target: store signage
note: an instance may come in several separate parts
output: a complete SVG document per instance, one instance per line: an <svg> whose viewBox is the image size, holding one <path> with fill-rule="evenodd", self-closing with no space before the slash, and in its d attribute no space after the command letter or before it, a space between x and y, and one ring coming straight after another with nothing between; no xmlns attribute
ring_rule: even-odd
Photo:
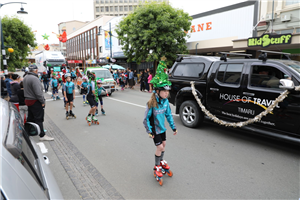
<svg viewBox="0 0 300 200"><path fill-rule="evenodd" d="M191 33L199 32L202 31L211 30L212 28L212 22L206 22L208 23L203 23L195 25L192 25L191 28ZM185 33L189 33L187 32L189 31L185 32Z"/></svg>
<svg viewBox="0 0 300 200"><path fill-rule="evenodd" d="M68 63L82 63L82 60L68 60Z"/></svg>
<svg viewBox="0 0 300 200"><path fill-rule="evenodd" d="M271 45L277 45L290 44L291 42L292 35L290 34L283 34L277 35L265 34L260 37L258 37L248 38L247 44L248 42L248 47L254 47L256 46L267 47Z"/></svg>

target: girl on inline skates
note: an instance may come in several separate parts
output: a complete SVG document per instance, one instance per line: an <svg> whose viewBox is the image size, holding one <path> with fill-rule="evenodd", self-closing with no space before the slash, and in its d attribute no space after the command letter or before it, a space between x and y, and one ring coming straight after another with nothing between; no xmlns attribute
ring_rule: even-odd
<svg viewBox="0 0 300 200"><path fill-rule="evenodd" d="M169 170L170 168L166 161L165 162L164 157L166 142L166 137L165 116L173 132L173 136L177 134L176 126L175 125L172 114L168 99L171 82L168 79L168 75L164 72L166 72L166 65L164 61L166 59L163 57L159 64L157 68L156 75L151 81L154 87L152 96L151 97L147 104L144 118L143 123L150 138L152 138L156 147L155 156L154 176L156 177L160 185L163 185L162 179L163 173L167 173L171 177L173 173Z"/></svg>
<svg viewBox="0 0 300 200"><path fill-rule="evenodd" d="M86 100L87 88L88 86L87 77L84 76L82 79L83 81L80 87L81 88L81 92L83 95L83 104L86 105L88 104L88 101Z"/></svg>
<svg viewBox="0 0 300 200"><path fill-rule="evenodd" d="M107 96L108 95L107 91L102 87L102 81L99 79L97 82L98 89L97 93L99 101L100 101L101 109L102 114L105 115L105 112L103 108L103 102L101 94L102 91L106 92ZM98 108L96 111L96 117L98 114ZM97 108L98 106L98 101L97 103Z"/></svg>
<svg viewBox="0 0 300 200"><path fill-rule="evenodd" d="M65 75L66 83L64 85L64 97L66 104L66 119L67 119L71 116L76 118L73 112L72 111L73 105L73 101L75 98L75 85L71 80L71 75L70 73L66 73ZM70 105L70 110L68 113L68 108Z"/></svg>
<svg viewBox="0 0 300 200"><path fill-rule="evenodd" d="M91 108L88 115L86 119L90 126L92 122L99 124L99 123L96 117L95 118L95 113L97 109L97 105L98 97L95 91L97 89L95 85L95 81L96 77L95 74L90 73L89 76L90 80L89 81L87 97L88 102L91 107ZM96 100L97 98L97 102Z"/></svg>

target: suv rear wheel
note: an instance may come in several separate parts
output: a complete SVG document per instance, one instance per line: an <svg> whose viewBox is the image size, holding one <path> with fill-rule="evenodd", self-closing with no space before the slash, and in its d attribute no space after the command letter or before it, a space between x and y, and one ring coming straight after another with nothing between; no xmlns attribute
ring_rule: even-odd
<svg viewBox="0 0 300 200"><path fill-rule="evenodd" d="M200 109L196 102L191 100L189 100L184 102L183 102L180 107L179 114L180 114L180 118L183 124L188 127L193 128L198 127L203 121L203 114Z"/></svg>

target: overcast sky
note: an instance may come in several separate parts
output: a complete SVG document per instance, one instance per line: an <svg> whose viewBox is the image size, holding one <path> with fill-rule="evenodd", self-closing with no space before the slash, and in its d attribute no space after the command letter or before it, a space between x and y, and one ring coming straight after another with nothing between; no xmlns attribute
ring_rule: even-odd
<svg viewBox="0 0 300 200"><path fill-rule="evenodd" d="M16 13L20 9L21 5L19 4L11 4L5 5L1 8L0 12L1 18L5 15L10 15L8 16L16 15L20 17L26 24L32 28L32 30L36 30L36 37L38 44L42 43L49 44L58 43L58 39L56 37L52 32L58 32L58 24L62 22L74 20L85 21L89 21L93 20L93 0L20 0L23 2L28 3L23 5L25 11L29 13L26 15L20 15ZM176 8L180 8L192 15L238 3L246 1L247 0L169 0L171 5ZM49 40L43 40L42 34L43 36L45 34L50 35ZM13 1L0 0L2 4Z"/></svg>

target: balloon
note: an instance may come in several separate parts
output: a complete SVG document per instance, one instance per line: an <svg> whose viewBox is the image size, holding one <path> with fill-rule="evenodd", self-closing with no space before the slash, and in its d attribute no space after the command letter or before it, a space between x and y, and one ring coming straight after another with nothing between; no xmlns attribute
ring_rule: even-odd
<svg viewBox="0 0 300 200"><path fill-rule="evenodd" d="M58 41L62 41L63 39L63 37L61 35L58 39L60 40Z"/></svg>
<svg viewBox="0 0 300 200"><path fill-rule="evenodd" d="M44 47L44 49L48 51L49 49L50 51L50 48L48 44L47 43Z"/></svg>
<svg viewBox="0 0 300 200"><path fill-rule="evenodd" d="M42 36L44 40L47 39L48 41L49 35L45 34L43 35Z"/></svg>
<svg viewBox="0 0 300 200"><path fill-rule="evenodd" d="M67 40L67 38L62 38L62 41L60 42L65 43Z"/></svg>
<svg viewBox="0 0 300 200"><path fill-rule="evenodd" d="M14 49L12 48L8 48L8 52L13 53L14 51Z"/></svg>

